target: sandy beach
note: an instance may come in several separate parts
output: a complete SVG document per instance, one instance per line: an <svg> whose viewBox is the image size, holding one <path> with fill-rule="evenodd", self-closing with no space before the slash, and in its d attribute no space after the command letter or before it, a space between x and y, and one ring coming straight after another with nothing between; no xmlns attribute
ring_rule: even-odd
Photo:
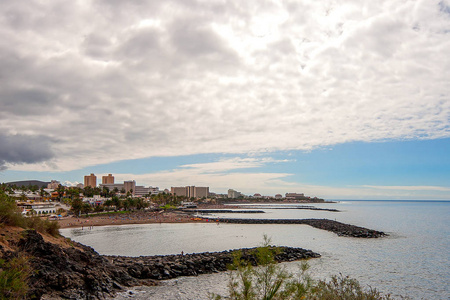
<svg viewBox="0 0 450 300"><path fill-rule="evenodd" d="M139 224L162 223L177 223L200 222L205 222L200 219L196 219L187 214L178 212L171 212L160 211L156 212L135 212L119 214L108 214L85 217L69 217L58 220L60 228L87 227L92 226L121 225L126 224Z"/></svg>

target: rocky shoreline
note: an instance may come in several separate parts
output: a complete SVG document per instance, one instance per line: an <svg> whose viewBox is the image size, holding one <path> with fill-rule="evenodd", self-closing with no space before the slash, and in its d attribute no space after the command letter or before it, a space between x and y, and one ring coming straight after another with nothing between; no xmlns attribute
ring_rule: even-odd
<svg viewBox="0 0 450 300"><path fill-rule="evenodd" d="M255 253L257 248L244 248L240 249L218 252L212 252L198 253L179 255L151 256L130 257L118 256L105 256L109 262L121 269L126 269L128 273L134 278L143 279L162 280L175 278L181 276L196 276L200 274L207 274L220 272L228 270L228 266L232 264L234 255L239 251L242 259L249 262L253 265L257 265ZM320 257L320 254L300 248L286 247L275 247L281 252L275 255L276 262L285 262Z"/></svg>
<svg viewBox="0 0 450 300"><path fill-rule="evenodd" d="M360 238L378 238L383 237L388 235L381 231L372 230L366 228L339 222L327 219L250 219L228 218L220 218L219 221L226 223L249 224L304 224L309 225L316 228L325 230L333 232L340 236ZM211 218L211 221L216 221L218 218Z"/></svg>
<svg viewBox="0 0 450 300"><path fill-rule="evenodd" d="M129 257L100 255L91 248L75 242L69 241L69 246L64 246L45 241L42 235L33 230L23 231L23 236L17 243L15 251L0 249L3 259L7 260L21 255L29 258L30 265L34 271L30 278L29 298L44 299L102 299L113 296L116 292L125 290L126 287L141 285L157 285L159 280L169 279L181 276L192 276L223 271L227 270L227 266L233 262L233 253L240 250L244 259L256 265L255 248L218 252L212 252L178 255ZM274 257L279 262L291 261L319 257L321 255L301 248L279 247L282 251ZM61 237L60 240L67 244L67 239Z"/></svg>

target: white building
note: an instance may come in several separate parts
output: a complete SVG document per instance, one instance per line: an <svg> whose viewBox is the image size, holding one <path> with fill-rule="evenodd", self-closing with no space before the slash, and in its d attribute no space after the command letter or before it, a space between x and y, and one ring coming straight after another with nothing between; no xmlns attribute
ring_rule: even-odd
<svg viewBox="0 0 450 300"><path fill-rule="evenodd" d="M306 198L303 193L286 193L285 196L287 200L301 200Z"/></svg>
<svg viewBox="0 0 450 300"><path fill-rule="evenodd" d="M150 186L148 187L141 186L137 186L135 181L133 180L131 181L125 181L121 184L117 183L113 184L100 184L100 188L106 187L111 191L113 191L116 187L120 193L122 189L126 192L132 191L132 195L137 197L141 197L145 195L152 194L150 195L158 194L160 193L159 188Z"/></svg>
<svg viewBox="0 0 450 300"><path fill-rule="evenodd" d="M51 180L51 181L47 186L48 189L51 189L56 190L60 184L60 182L56 180Z"/></svg>
<svg viewBox="0 0 450 300"><path fill-rule="evenodd" d="M155 195L160 193L159 189L158 187L154 187L148 186L150 187L139 186L135 186L134 195L134 196L141 197L147 195Z"/></svg>
<svg viewBox="0 0 450 300"><path fill-rule="evenodd" d="M56 208L55 204L51 203L22 203L18 205L18 206L22 208L22 214L31 214L31 213L39 215L44 214L56 213Z"/></svg>
<svg viewBox="0 0 450 300"><path fill-rule="evenodd" d="M95 195L92 197L84 197L82 201L85 202L87 202L92 205L98 205L96 206L102 205L107 200L111 200L111 198L108 198L102 197L99 195Z"/></svg>
<svg viewBox="0 0 450 300"><path fill-rule="evenodd" d="M228 198L238 198L243 195L239 192L232 189L229 189L228 192Z"/></svg>

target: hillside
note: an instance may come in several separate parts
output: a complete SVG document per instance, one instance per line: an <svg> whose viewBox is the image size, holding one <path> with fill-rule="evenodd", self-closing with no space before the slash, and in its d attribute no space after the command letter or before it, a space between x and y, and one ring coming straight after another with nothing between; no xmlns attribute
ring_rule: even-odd
<svg viewBox="0 0 450 300"><path fill-rule="evenodd" d="M24 180L26 181L22 181L6 182L5 184L10 186L15 185L19 187L24 186L33 186L37 185L39 188L44 187L45 189L50 182L45 182L37 180Z"/></svg>

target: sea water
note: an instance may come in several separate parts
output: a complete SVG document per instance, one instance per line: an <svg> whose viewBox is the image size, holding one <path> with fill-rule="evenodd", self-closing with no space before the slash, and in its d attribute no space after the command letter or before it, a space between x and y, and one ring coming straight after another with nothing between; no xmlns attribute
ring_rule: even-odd
<svg viewBox="0 0 450 300"><path fill-rule="evenodd" d="M299 247L312 250L321 254L322 258L309 260L310 268L309 273L315 278L327 279L340 273L356 279L364 286L372 286L385 293L390 293L394 296L407 296L413 299L450 299L450 202L414 201L340 201L336 203L313 204L319 208L335 208L341 212L293 209L291 205L277 205L276 210L274 206L264 205L257 207L266 213L250 214L215 214L210 217L291 219L316 218L324 218L386 232L389 237L374 239L365 239L340 237L333 233L303 225L200 223L128 225L95 227L91 230L83 229L62 229L62 234L76 241L92 247L101 254L133 256L148 255L160 255L220 251L261 245L264 234L271 238L273 245ZM227 272L189 277L183 277L166 281L161 287L138 287L117 295L117 299L208 299L208 293L226 294L228 278ZM298 262L281 264L292 272L298 271Z"/></svg>

